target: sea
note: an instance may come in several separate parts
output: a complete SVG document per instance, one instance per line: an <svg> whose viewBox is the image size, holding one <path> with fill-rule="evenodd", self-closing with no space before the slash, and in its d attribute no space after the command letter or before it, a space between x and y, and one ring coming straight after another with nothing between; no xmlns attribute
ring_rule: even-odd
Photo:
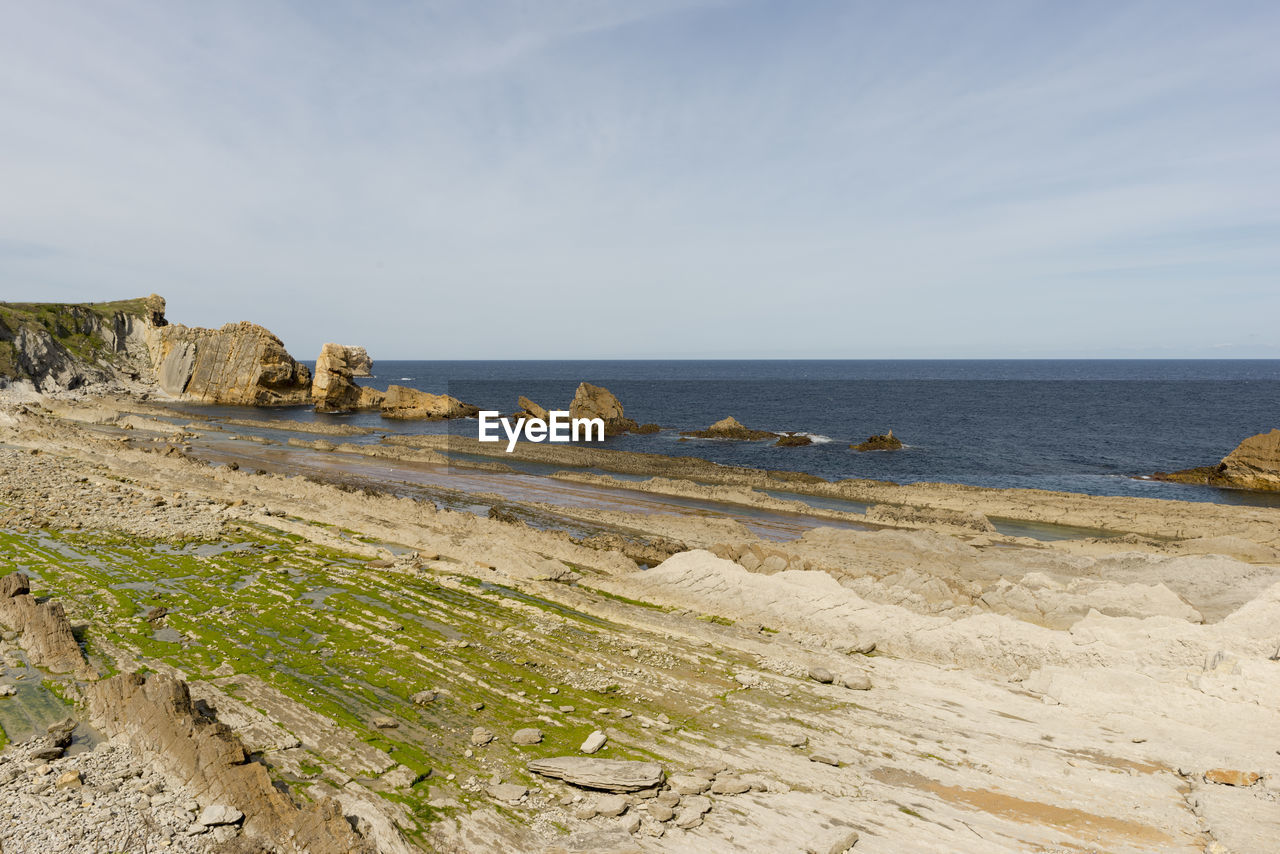
<svg viewBox="0 0 1280 854"><path fill-rule="evenodd" d="M922 481L1071 491L1080 493L1280 506L1280 496L1145 480L1152 473L1215 463L1246 437L1280 426L1280 360L792 360L616 361L385 361L374 364L374 376L359 382L383 388L391 383L451 395L486 409L512 413L521 394L550 409L567 409L579 381L603 385L619 397L629 418L662 425L660 434L615 436L603 444L613 449L699 457L723 464L808 472L828 479L871 478L906 483ZM774 447L771 443L681 438L679 431L704 428L729 414L750 428L808 433L815 443L800 447ZM476 434L476 421L391 422L373 413L327 416L296 409L288 417L372 426L383 432ZM902 451L858 453L849 445L890 430L907 445Z"/></svg>

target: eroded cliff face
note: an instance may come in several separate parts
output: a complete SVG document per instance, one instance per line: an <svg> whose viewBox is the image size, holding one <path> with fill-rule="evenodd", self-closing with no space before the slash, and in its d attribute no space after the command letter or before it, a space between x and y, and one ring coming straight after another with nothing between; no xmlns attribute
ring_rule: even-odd
<svg viewBox="0 0 1280 854"><path fill-rule="evenodd" d="M82 304L0 303L0 388L13 383L25 383L38 392L44 393L76 389L97 384L149 380L151 366L146 336L157 300L162 320L164 300L154 296L150 298L115 302Z"/></svg>
<svg viewBox="0 0 1280 854"><path fill-rule="evenodd" d="M293 359L280 340L267 329L252 323L240 322L225 325L219 329L191 328L179 324L149 325L147 331L147 340L156 382L168 394L187 400L205 403L250 406L304 405L311 401L311 374L307 367Z"/></svg>
<svg viewBox="0 0 1280 854"><path fill-rule="evenodd" d="M156 294L146 298L108 303L67 304L47 303L0 303L0 387L15 383L27 383L34 391L46 394L97 386L109 391L113 386L139 390L156 387L179 399L205 403L253 406L307 404L311 401L311 371L290 356L280 339L261 326L246 322L228 324L217 330L170 324L165 316L165 300ZM357 354L353 354L356 371L363 367Z"/></svg>
<svg viewBox="0 0 1280 854"><path fill-rule="evenodd" d="M364 348L346 346L333 343L325 343L317 360L315 373L311 388L311 395L316 411L333 413L376 408L382 403L382 392L355 384L353 376L371 376L372 362Z"/></svg>
<svg viewBox="0 0 1280 854"><path fill-rule="evenodd" d="M1280 489L1280 429L1273 430L1247 438L1222 461L1221 468L1223 476L1241 488L1276 491Z"/></svg>
<svg viewBox="0 0 1280 854"><path fill-rule="evenodd" d="M50 600L38 600L30 594L29 578L26 574L15 572L0 579L0 626L20 633L21 643L33 665L58 673L73 673L86 678L96 675L88 664L76 640L61 602Z"/></svg>

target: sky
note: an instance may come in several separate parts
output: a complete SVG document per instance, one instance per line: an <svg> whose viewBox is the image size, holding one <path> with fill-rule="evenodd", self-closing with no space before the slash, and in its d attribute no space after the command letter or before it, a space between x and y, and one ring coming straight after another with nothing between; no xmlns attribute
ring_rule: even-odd
<svg viewBox="0 0 1280 854"><path fill-rule="evenodd" d="M97 301L161 293L175 322L204 326L249 319L276 331L296 358L313 359L324 341L365 346L376 359L589 358L839 358L1280 356L1280 4L1273 2L1069 2L598 0L88 2L0 0L0 300Z"/></svg>

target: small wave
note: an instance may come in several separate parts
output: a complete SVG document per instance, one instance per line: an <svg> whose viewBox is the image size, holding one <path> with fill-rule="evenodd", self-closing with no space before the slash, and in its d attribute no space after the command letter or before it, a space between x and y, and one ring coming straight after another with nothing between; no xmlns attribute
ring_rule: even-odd
<svg viewBox="0 0 1280 854"><path fill-rule="evenodd" d="M400 381L411 381L412 379L413 378L407 377L402 377L401 376Z"/></svg>
<svg viewBox="0 0 1280 854"><path fill-rule="evenodd" d="M799 433L795 435L807 436L810 439L812 444L824 444L832 442L832 438L821 434L803 433Z"/></svg>

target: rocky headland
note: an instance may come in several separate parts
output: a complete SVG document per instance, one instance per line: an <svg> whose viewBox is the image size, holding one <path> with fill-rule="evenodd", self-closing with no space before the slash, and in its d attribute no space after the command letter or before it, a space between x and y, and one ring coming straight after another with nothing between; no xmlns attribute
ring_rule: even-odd
<svg viewBox="0 0 1280 854"><path fill-rule="evenodd" d="M1280 428L1253 436L1244 440L1216 465L1188 469L1170 473L1161 472L1153 475L1154 479L1224 488L1263 491L1280 491Z"/></svg>

